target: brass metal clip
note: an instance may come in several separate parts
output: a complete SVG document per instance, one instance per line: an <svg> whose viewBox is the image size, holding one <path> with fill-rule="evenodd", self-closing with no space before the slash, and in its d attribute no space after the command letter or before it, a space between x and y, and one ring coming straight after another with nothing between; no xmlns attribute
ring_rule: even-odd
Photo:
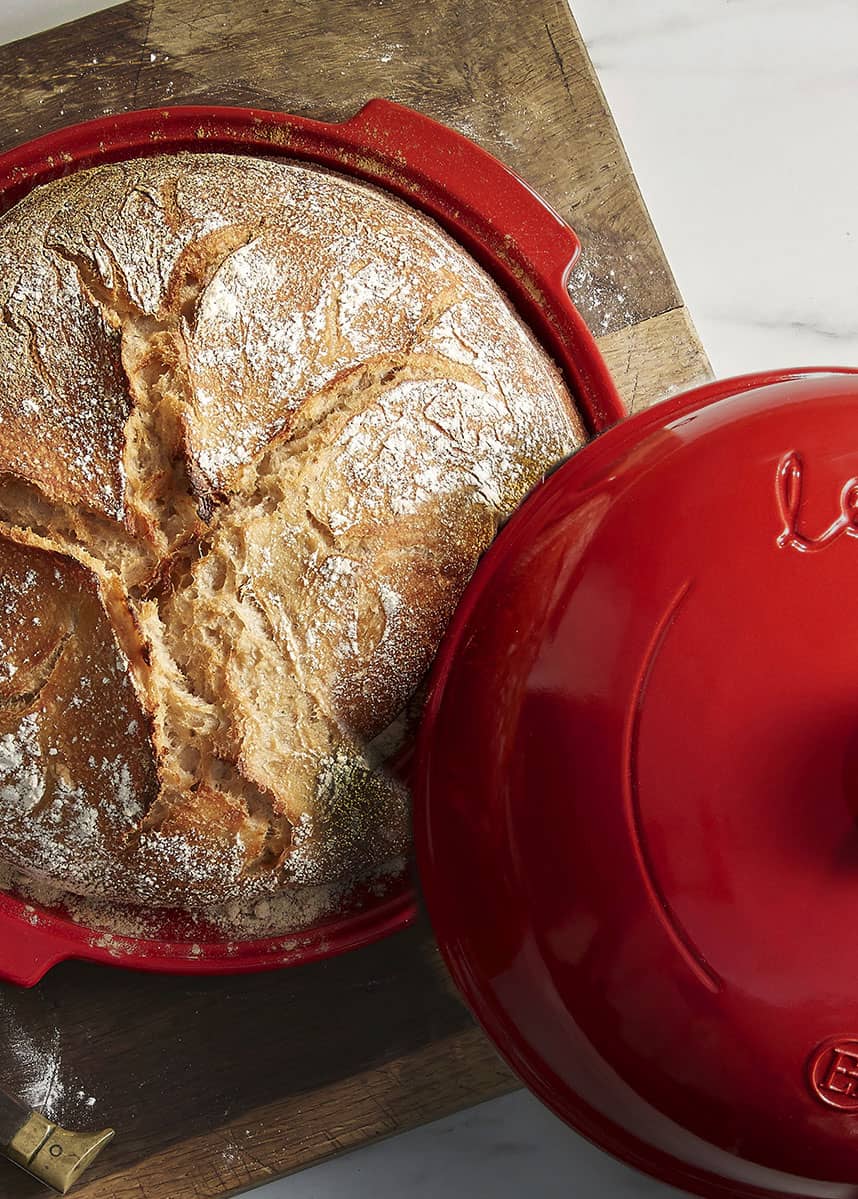
<svg viewBox="0 0 858 1199"><path fill-rule="evenodd" d="M114 1136L114 1129L107 1129L93 1133L73 1132L51 1122L39 1113L33 1112L17 1132L6 1149L7 1157L61 1194L65 1194Z"/></svg>

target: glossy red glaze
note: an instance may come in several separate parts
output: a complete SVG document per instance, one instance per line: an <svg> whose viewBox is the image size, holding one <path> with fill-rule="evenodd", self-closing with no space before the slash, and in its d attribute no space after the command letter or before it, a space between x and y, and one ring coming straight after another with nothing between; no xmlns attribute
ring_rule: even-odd
<svg viewBox="0 0 858 1199"><path fill-rule="evenodd" d="M438 658L421 743L416 825L419 870L436 935L456 981L498 1047L523 1080L565 1120L606 1149L667 1181L707 1195L797 1195L844 1199L858 1188L858 640L851 632L852 599L858 579L858 380L854 373L801 372L716 383L627 420L567 462L523 505L481 563Z"/></svg>
<svg viewBox="0 0 858 1199"><path fill-rule="evenodd" d="M580 248L573 231L515 174L470 140L418 113L386 100L374 100L342 124L327 124L285 114L238 108L182 107L124 113L60 130L0 155L0 212L6 210L36 185L98 163L176 151L223 151L305 159L360 177L390 190L438 220L495 277L564 371L592 432L599 432L623 415L620 402L598 350L568 295L566 279ZM308 962L371 942L412 922L416 911L412 882L406 877L382 897L369 893L358 895L348 912L296 936L224 944L215 933L189 936L180 917L166 912L159 939L112 938L106 947L100 930L83 928L58 912L49 912L0 894L0 978L31 985L54 963L69 957L107 961L137 968L188 973L240 972Z"/></svg>

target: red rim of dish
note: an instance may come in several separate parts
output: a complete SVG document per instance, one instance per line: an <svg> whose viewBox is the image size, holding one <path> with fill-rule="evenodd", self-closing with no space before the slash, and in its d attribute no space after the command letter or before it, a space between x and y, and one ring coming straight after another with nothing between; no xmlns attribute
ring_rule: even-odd
<svg viewBox="0 0 858 1199"><path fill-rule="evenodd" d="M462 135L404 106L377 98L343 123L330 124L276 112L212 106L176 107L127 112L71 126L35 139L0 156L0 212L4 212L37 185L100 163L178 151L219 151L301 159L315 162L379 185L436 219L492 275L565 374L590 433L602 432L625 414L603 359L568 294L567 279L581 247L572 229L511 170ZM381 898L366 894L352 910L296 933L244 941L213 940L202 943L119 936L85 926L60 913L0 892L0 978L30 986L61 959L76 958L163 972L212 974L247 972L319 960L372 942L413 923L417 913L416 891L406 875Z"/></svg>

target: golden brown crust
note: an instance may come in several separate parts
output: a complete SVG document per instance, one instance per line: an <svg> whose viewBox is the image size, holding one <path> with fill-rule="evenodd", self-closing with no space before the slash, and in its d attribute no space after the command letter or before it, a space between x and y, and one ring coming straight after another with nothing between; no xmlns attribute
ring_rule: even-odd
<svg viewBox="0 0 858 1199"><path fill-rule="evenodd" d="M60 879L70 890L153 904L207 904L297 883L349 877L402 851L408 840L407 795L385 769L388 733L421 679L470 574L499 526L543 472L582 441L581 426L555 370L484 273L430 221L377 190L324 171L295 164L203 154L150 159L101 167L46 185L0 219L0 360L13 384L0 401L0 512L11 526L0 538L0 585L15 588L32 560L34 580L0 620L0 857ZM111 751L82 758L70 740L85 728ZM100 690L84 690L97 666Z"/></svg>
<svg viewBox="0 0 858 1199"><path fill-rule="evenodd" d="M136 843L138 826L158 790L154 758L146 732L148 723L132 682L126 660L116 641L95 574L65 555L51 551L23 533L8 530L0 534L0 619L3 631L2 692L0 699L0 831L5 858L54 876L85 871L96 886L102 872L113 873L114 863Z"/></svg>
<svg viewBox="0 0 858 1199"><path fill-rule="evenodd" d="M32 214L11 237L0 238L0 360L3 364L3 387L0 391L0 470L36 484L49 498L70 504L88 506L115 519L121 516L124 504L124 481L121 464L124 430L131 405L120 360L120 338L98 309L81 293L74 268L44 248L38 214Z"/></svg>

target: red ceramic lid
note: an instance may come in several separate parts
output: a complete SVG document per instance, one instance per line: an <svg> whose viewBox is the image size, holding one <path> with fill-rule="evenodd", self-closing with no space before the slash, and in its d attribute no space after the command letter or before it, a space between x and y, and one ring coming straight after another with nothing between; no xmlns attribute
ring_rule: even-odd
<svg viewBox="0 0 858 1199"><path fill-rule="evenodd" d="M674 1184L710 1195L784 1194L846 1199L858 1188L858 588L858 378L845 372L804 373L717 383L638 415L601 436L552 475L513 518L481 564L439 657L423 734L416 828L421 878L434 928L452 973L481 1022L522 1079L570 1124L608 1150Z"/></svg>

